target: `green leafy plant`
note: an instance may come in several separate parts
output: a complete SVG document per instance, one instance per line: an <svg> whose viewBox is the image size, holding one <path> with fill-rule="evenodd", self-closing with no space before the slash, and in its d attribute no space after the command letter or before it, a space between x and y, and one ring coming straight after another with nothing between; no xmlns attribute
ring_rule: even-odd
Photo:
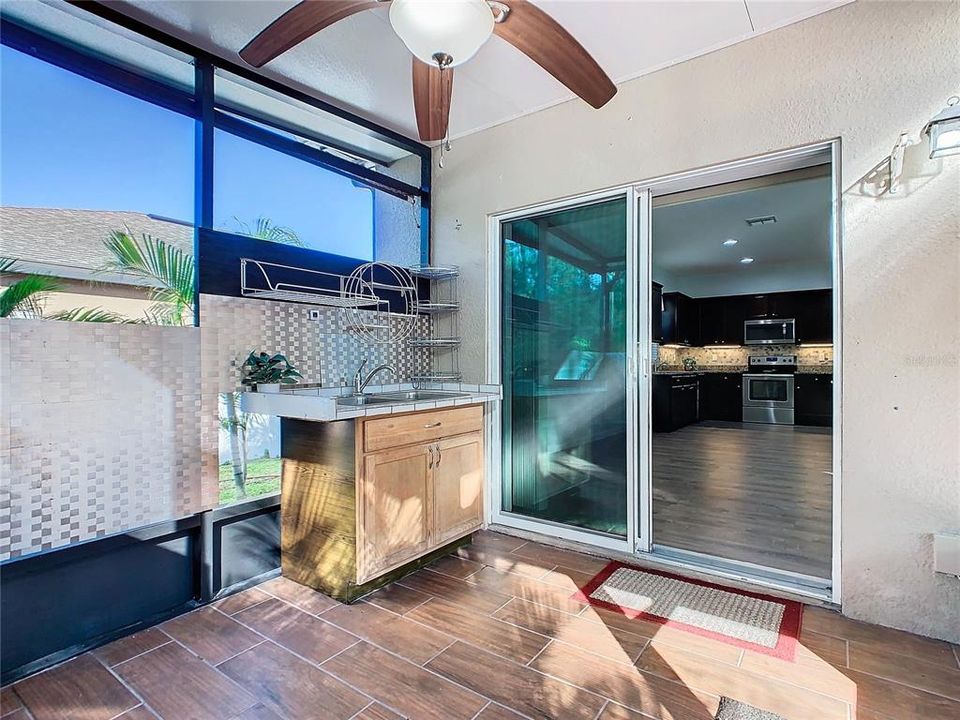
<svg viewBox="0 0 960 720"><path fill-rule="evenodd" d="M23 277L0 291L0 317L15 317L35 319L43 318L63 321L121 323L128 322L122 315L96 307L90 308L83 307L59 311L48 315L44 315L44 304L48 294L63 290L63 284L54 276L31 274ZM11 258L0 258L0 274L17 272L16 260Z"/></svg>
<svg viewBox="0 0 960 720"><path fill-rule="evenodd" d="M295 384L298 378L302 380L302 375L289 362L285 356L281 354L270 355L266 353L251 352L242 367L243 377L241 381L243 385L250 386L260 384Z"/></svg>
<svg viewBox="0 0 960 720"><path fill-rule="evenodd" d="M150 297L155 303L145 315L145 319L148 324L184 325L184 313L193 313L195 288L194 279L194 261L193 256L172 245L144 233L139 240L128 231L115 230L111 232L104 244L112 257L101 270L136 276L146 281L152 286L149 290Z"/></svg>
<svg viewBox="0 0 960 720"><path fill-rule="evenodd" d="M246 222L236 217L234 219L240 233L257 239L303 247L304 245L296 231L288 227L276 225L268 218L261 216L256 219L252 226Z"/></svg>

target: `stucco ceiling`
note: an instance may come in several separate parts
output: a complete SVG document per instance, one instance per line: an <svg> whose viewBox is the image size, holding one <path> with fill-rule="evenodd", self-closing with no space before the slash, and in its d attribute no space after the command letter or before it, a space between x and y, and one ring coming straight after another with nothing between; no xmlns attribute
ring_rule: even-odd
<svg viewBox="0 0 960 720"><path fill-rule="evenodd" d="M592 54L617 83L711 51L831 9L853 0L657 0L536 0L539 4L565 26ZM265 66L263 73L281 79L410 136L416 136L411 85L410 54L390 28L385 7L357 14L315 35ZM470 62L457 68L451 114L451 136L458 137L573 98L572 93L502 39L493 36ZM295 4L295 0L133 0L111 3L120 10L215 53L239 61L236 52L271 21Z"/></svg>

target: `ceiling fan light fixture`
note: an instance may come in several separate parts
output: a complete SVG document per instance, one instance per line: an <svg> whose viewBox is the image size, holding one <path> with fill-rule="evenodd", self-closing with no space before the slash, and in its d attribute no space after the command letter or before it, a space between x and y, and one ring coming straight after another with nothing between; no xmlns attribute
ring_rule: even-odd
<svg viewBox="0 0 960 720"><path fill-rule="evenodd" d="M438 64L438 56L450 59L448 65L452 67L467 61L473 56L493 33L494 23L493 13L485 0L392 0L389 12L390 23L397 34L412 53L420 60L431 65Z"/></svg>

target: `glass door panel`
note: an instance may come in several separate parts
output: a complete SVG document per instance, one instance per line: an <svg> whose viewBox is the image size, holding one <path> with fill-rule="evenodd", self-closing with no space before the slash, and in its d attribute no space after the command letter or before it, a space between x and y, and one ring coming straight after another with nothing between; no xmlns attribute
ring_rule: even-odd
<svg viewBox="0 0 960 720"><path fill-rule="evenodd" d="M627 265L626 198L618 199L505 222L501 226L502 289L503 477L503 511L621 537L627 533L627 387L626 286Z"/></svg>

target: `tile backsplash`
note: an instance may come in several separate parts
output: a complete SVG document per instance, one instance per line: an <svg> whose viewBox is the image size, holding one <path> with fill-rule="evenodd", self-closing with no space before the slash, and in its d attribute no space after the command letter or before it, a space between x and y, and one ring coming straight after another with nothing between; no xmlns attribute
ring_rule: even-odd
<svg viewBox="0 0 960 720"><path fill-rule="evenodd" d="M700 367L721 366L730 366L747 367L749 356L764 355L798 355L798 366L833 367L833 346L767 345L767 346L714 347L680 347L660 346L653 356L659 359L659 363L669 367L681 366L684 358L692 357Z"/></svg>

